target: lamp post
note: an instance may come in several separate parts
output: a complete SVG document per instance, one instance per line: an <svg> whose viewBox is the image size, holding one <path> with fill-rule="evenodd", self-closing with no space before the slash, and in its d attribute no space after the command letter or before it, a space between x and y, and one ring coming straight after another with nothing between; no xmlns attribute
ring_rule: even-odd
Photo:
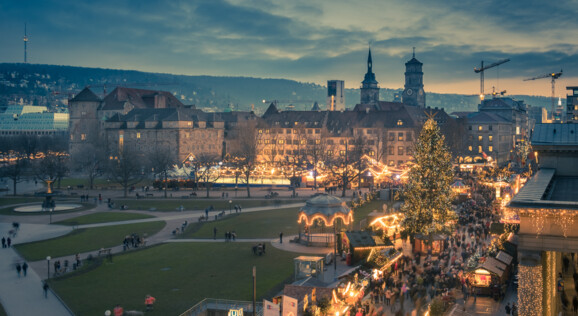
<svg viewBox="0 0 578 316"><path fill-rule="evenodd" d="M333 224L334 230L334 259L333 257L334 265L334 281L338 280L337 279L337 271L336 273L337 266L336 268L337 262L337 235L336 228L337 220L338 219L334 220L334 226Z"/></svg>
<svg viewBox="0 0 578 316"><path fill-rule="evenodd" d="M256 266L253 266L253 315L256 316Z"/></svg>
<svg viewBox="0 0 578 316"><path fill-rule="evenodd" d="M227 201L229 202L230 208L230 215L232 212L232 200Z"/></svg>
<svg viewBox="0 0 578 316"><path fill-rule="evenodd" d="M46 258L47 262L47 281L50 277L50 264L51 256L47 256Z"/></svg>

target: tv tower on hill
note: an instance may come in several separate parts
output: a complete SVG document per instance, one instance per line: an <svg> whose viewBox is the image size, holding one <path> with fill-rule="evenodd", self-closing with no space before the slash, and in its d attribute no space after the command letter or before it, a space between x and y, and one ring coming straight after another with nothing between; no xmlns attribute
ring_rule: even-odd
<svg viewBox="0 0 578 316"><path fill-rule="evenodd" d="M27 63L27 45L28 39L27 35L26 22L25 24L25 33L23 38L24 44L24 63Z"/></svg>

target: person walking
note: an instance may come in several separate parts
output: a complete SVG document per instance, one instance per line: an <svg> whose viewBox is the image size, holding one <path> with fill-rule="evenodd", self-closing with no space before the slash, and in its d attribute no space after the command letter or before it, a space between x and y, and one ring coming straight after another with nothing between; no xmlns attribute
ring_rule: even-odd
<svg viewBox="0 0 578 316"><path fill-rule="evenodd" d="M279 236L280 242L281 245L283 242L283 232L280 232Z"/></svg>
<svg viewBox="0 0 578 316"><path fill-rule="evenodd" d="M146 311L148 311L153 310L153 306L156 300L153 296L149 295L146 295L145 300Z"/></svg>
<svg viewBox="0 0 578 316"><path fill-rule="evenodd" d="M19 278L21 275L21 273L22 267L20 263L17 263L16 268L18 276Z"/></svg>
<svg viewBox="0 0 578 316"><path fill-rule="evenodd" d="M2 248L6 248L6 238L4 237L3 236L1 240L2 246Z"/></svg>
<svg viewBox="0 0 578 316"><path fill-rule="evenodd" d="M505 307L505 309L506 315L510 315L511 314L511 310L510 303L508 302Z"/></svg>
<svg viewBox="0 0 578 316"><path fill-rule="evenodd" d="M25 261L22 265L23 276L24 275L26 278L27 274L28 265Z"/></svg>
<svg viewBox="0 0 578 316"><path fill-rule="evenodd" d="M10 248L11 246L11 239L12 238L8 237L6 243L7 241L7 248Z"/></svg>
<svg viewBox="0 0 578 316"><path fill-rule="evenodd" d="M47 295L49 287L48 283L45 280L43 283L43 289L45 298L47 298Z"/></svg>
<svg viewBox="0 0 578 316"><path fill-rule="evenodd" d="M216 240L217 232L218 231L216 227L215 226L213 230L214 236L214 240Z"/></svg>

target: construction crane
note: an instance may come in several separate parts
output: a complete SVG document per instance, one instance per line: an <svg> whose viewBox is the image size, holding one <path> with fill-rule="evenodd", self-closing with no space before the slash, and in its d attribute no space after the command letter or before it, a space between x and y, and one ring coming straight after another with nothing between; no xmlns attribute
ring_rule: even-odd
<svg viewBox="0 0 578 316"><path fill-rule="evenodd" d="M485 94L484 91L484 71L491 68L495 67L510 61L510 60L511 59L507 58L491 64L486 66L484 66L484 62L482 59L480 68L474 68L474 72L476 73L480 73L480 88L481 86L480 93L480 98L483 100Z"/></svg>
<svg viewBox="0 0 578 316"><path fill-rule="evenodd" d="M555 106L555 80L561 77L563 72L562 68L559 72L555 73L550 73L543 75L538 76L531 78L524 79L523 81L527 81L546 78L551 78L551 86L552 90L551 101L551 118L554 118L554 114L556 109Z"/></svg>

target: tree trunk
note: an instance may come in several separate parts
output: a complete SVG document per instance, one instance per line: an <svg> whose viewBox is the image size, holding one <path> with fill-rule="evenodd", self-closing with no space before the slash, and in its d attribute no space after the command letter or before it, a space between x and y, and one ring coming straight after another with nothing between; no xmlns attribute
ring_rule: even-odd
<svg viewBox="0 0 578 316"><path fill-rule="evenodd" d="M167 196L167 172L164 172L164 197L166 200Z"/></svg>
<svg viewBox="0 0 578 316"><path fill-rule="evenodd" d="M16 189L17 191L16 186L17 188L17 180L15 179L13 179L13 194L15 197L17 193Z"/></svg>

